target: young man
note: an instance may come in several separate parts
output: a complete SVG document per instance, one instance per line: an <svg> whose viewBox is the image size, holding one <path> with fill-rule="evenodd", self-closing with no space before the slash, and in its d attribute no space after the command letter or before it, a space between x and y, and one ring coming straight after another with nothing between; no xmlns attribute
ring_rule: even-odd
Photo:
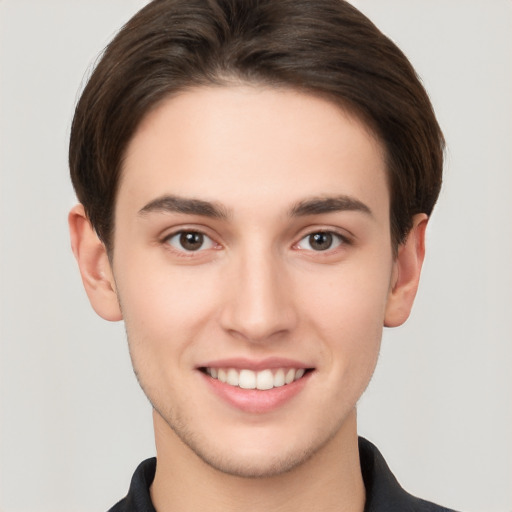
<svg viewBox="0 0 512 512"><path fill-rule="evenodd" d="M124 320L135 373L153 408L157 458L143 462L136 471L127 497L113 507L112 511L182 511L209 510L434 511L446 509L413 497L400 488L375 446L357 436L356 404L371 378L377 360L383 326L400 326L408 317L417 288L424 255L424 232L441 186L443 138L426 94L404 54L355 8L340 0L158 0L148 5L121 30L104 54L78 103L71 133L70 172L80 202L69 215L73 248L92 307L106 320Z"/></svg>

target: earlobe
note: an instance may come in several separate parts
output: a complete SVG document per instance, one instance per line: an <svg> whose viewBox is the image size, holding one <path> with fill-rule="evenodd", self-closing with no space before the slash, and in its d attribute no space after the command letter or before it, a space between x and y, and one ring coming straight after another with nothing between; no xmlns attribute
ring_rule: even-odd
<svg viewBox="0 0 512 512"><path fill-rule="evenodd" d="M398 247L398 254L394 263L393 275L388 298L384 323L385 327L395 327L403 324L407 319L411 311L418 287L421 271L425 253L425 234L428 218L426 214L416 214L413 219L413 226L405 242Z"/></svg>
<svg viewBox="0 0 512 512"><path fill-rule="evenodd" d="M103 318L110 321L117 321L122 319L122 314L120 309L113 276L106 248L97 235L86 215L82 204L77 204L70 212L68 218L72 249L78 264L85 289L93 309Z"/></svg>

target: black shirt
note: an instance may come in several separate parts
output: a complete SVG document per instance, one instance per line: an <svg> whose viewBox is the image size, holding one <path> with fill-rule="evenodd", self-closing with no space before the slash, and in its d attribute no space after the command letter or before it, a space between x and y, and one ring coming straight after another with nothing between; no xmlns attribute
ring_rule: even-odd
<svg viewBox="0 0 512 512"><path fill-rule="evenodd" d="M363 479L366 490L366 500L364 512L454 512L454 511L412 496L401 487L387 465L383 457L375 446L364 438L359 438L359 448ZM156 512L151 502L149 488L154 478L156 467L156 458L151 458L141 463L136 470L132 478L128 495L108 511L110 512Z"/></svg>

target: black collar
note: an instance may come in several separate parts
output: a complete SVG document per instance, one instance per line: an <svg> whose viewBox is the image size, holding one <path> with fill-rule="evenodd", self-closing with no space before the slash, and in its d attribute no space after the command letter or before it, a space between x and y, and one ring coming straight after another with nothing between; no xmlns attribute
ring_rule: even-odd
<svg viewBox="0 0 512 512"><path fill-rule="evenodd" d="M454 511L414 497L403 490L387 465L383 457L375 446L364 438L359 438L359 448L362 473L366 491L366 502L364 512L454 512ZM109 512L156 512L151 502L149 489L154 477L156 469L156 458L151 458L141 463L133 475L129 491L126 497L114 506Z"/></svg>
<svg viewBox="0 0 512 512"><path fill-rule="evenodd" d="M380 452L372 443L365 439L360 437L359 444L360 459L363 478L366 490L366 500L364 512L454 512L454 511L415 497L406 492L400 485L391 471Z"/></svg>

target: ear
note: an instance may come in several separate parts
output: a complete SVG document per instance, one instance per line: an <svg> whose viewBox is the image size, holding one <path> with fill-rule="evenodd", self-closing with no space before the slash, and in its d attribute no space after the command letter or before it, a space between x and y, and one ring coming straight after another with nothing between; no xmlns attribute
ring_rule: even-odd
<svg viewBox="0 0 512 512"><path fill-rule="evenodd" d="M97 235L85 213L83 205L77 204L70 212L68 218L72 249L78 264L84 286L90 302L95 312L103 318L110 321L117 321L123 319L118 300L112 271L106 248Z"/></svg>
<svg viewBox="0 0 512 512"><path fill-rule="evenodd" d="M406 321L410 314L418 286L425 253L425 232L428 220L427 214L418 214L413 217L413 226L405 242L400 245L398 249L398 254L395 260L391 285L387 303L384 324L387 327L395 327L401 325Z"/></svg>

